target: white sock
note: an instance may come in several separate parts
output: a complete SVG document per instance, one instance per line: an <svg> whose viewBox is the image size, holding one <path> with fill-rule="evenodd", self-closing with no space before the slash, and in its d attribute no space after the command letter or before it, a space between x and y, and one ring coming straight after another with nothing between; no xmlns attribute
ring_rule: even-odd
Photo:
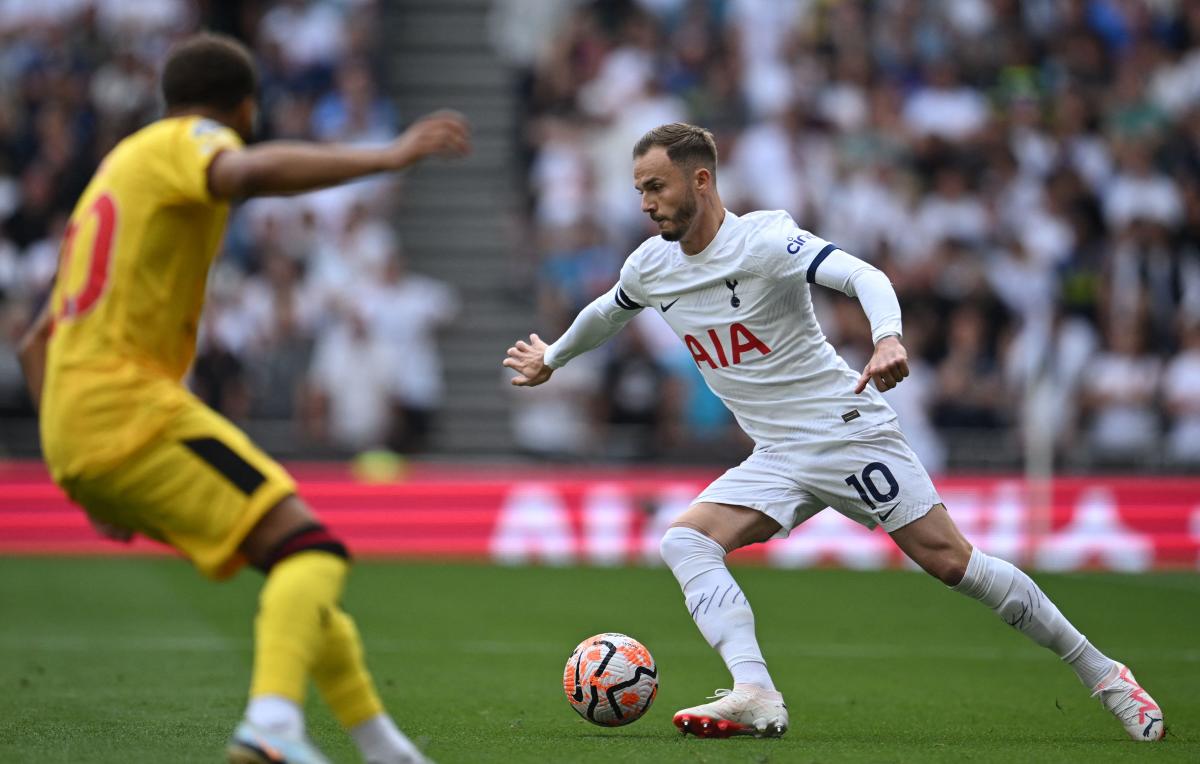
<svg viewBox="0 0 1200 764"><path fill-rule="evenodd" d="M349 732L360 752L368 764L388 764L424 760L416 747L398 728L389 715L381 713L353 727Z"/></svg>
<svg viewBox="0 0 1200 764"><path fill-rule="evenodd" d="M289 737L303 737L305 730L303 713L298 704L288 698L277 695L261 695L251 698L247 707L245 717L252 724L263 729Z"/></svg>
<svg viewBox="0 0 1200 764"><path fill-rule="evenodd" d="M1079 631L1067 620L1039 587L1027 575L1005 560L987 555L976 548L972 552L964 578L953 589L978 600L993 610L1006 622L1038 644L1051 650L1072 667L1085 686L1092 688L1103 679L1114 662L1095 649Z"/></svg>
<svg viewBox="0 0 1200 764"><path fill-rule="evenodd" d="M687 607L703 636L719 653L733 676L735 684L755 684L772 692L775 688L755 636L753 613L747 600L728 570L724 561L725 551L720 544L697 530L685 527L670 527L664 535L660 547L662 557L681 585Z"/></svg>

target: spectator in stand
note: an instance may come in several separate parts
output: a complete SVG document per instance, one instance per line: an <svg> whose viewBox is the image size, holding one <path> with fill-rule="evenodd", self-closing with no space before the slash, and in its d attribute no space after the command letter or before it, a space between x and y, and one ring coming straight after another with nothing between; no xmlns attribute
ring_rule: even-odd
<svg viewBox="0 0 1200 764"><path fill-rule="evenodd" d="M1195 468L1200 465L1200 397L1197 393L1195 380L1200 379L1200 321L1194 321L1181 328L1181 350L1167 364L1162 380L1162 398L1171 424L1167 439L1166 454L1168 461L1175 465Z"/></svg>
<svg viewBox="0 0 1200 764"><path fill-rule="evenodd" d="M303 270L301 262L279 250L265 252L264 271L249 278L244 287L238 312L238 321L246 326L250 335L244 355L250 399L250 414L257 418L276 420L294 420L300 409L304 378L311 363L314 329L317 322L316 307L303 283Z"/></svg>
<svg viewBox="0 0 1200 764"><path fill-rule="evenodd" d="M315 443L329 446L342 455L351 455L384 447L391 430L395 405L393 386L395 356L385 344L377 341L365 316L355 307L345 306L333 324L318 335L309 376L305 407L305 431Z"/></svg>
<svg viewBox="0 0 1200 764"><path fill-rule="evenodd" d="M938 368L937 402L934 408L934 420L939 427L951 429L966 428L981 430L993 430L1005 424L1006 401L1003 394L1002 379L988 335L989 323L983 310L977 306L966 303L952 313L946 330L947 351Z"/></svg>
<svg viewBox="0 0 1200 764"><path fill-rule="evenodd" d="M1090 419L1088 439L1096 461L1106 465L1151 462L1159 449L1161 436L1160 417L1155 404L1160 388L1162 360L1146 351L1143 321L1128 317L1123 320L1110 320L1103 349L1092 359L1088 375L1083 382L1083 406Z"/></svg>
<svg viewBox="0 0 1200 764"><path fill-rule="evenodd" d="M964 142L976 137L983 129L989 117L989 106L985 97L980 91L962 82L958 67L953 61L943 58L930 63L924 77L924 84L916 89L906 102L904 109L905 123L914 134L921 137L938 138L953 142Z"/></svg>
<svg viewBox="0 0 1200 764"><path fill-rule="evenodd" d="M444 385L440 355L437 346L437 332L452 322L459 309L459 301L453 289L435 279L410 273L405 258L398 248L388 256L377 279L361 284L359 298L363 317L369 326L372 340L389 360L388 386L392 407L385 442L388 447L400 453L413 453L424 449L443 399Z"/></svg>
<svg viewBox="0 0 1200 764"><path fill-rule="evenodd" d="M312 114L312 132L319 140L348 143L383 141L396 134L396 114L391 102L379 96L370 69L364 61L351 60L340 64L336 77L336 89L323 96L316 104Z"/></svg>
<svg viewBox="0 0 1200 764"><path fill-rule="evenodd" d="M609 356L601 372L601 382L595 408L599 424L598 437L606 456L626 461L643 461L670 451L678 437L679 402L681 398L681 385L671 377L666 366L650 350L638 327L634 326L623 335L623 339Z"/></svg>
<svg viewBox="0 0 1200 764"><path fill-rule="evenodd" d="M500 379L509 396L509 417L514 443L518 452L541 460L560 461L574 461L595 455L596 441L594 416L591 403L598 393L597 386L600 378L602 357L598 352L577 357L578 369L574 363L564 366L562 375L556 374L553 382L544 386L545 395L537 398L510 384L511 373L504 369ZM566 328L571 322L571 313L542 313L544 325Z"/></svg>

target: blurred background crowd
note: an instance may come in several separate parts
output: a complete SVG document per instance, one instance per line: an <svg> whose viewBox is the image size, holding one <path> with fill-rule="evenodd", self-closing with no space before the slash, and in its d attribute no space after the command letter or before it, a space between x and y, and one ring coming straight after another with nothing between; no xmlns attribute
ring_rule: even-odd
<svg viewBox="0 0 1200 764"><path fill-rule="evenodd" d="M0 417L32 415L12 348L48 290L55 271L59 239L72 206L101 158L122 138L161 115L156 72L171 42L204 27L236 35L252 46L260 69L261 137L354 143L389 140L401 128L397 111L384 89L376 4L370 0L194 3L183 0L56 0L37 2L0 2L0 288L5 343L0 351ZM422 448L443 393L435 332L455 316L458 300L451 287L409 272L402 242L388 219L402 195L398 180L384 178L298 198L255 200L235 208L225 246L212 275L191 384L199 396L233 420L275 422L314 455L352 453L377 446L410 452Z"/></svg>
<svg viewBox="0 0 1200 764"><path fill-rule="evenodd" d="M885 270L900 295L913 375L887 397L929 470L995 463L1014 465L1029 442L1041 442L1069 467L1185 469L1200 462L1200 302L1200 4L1181 0L879 0L875 2L800 0L493 0L489 17L491 42L514 72L512 285L512 312L532 312L513 285L535 283L537 328L553 339L583 305L611 286L623 258L651 232L632 187L629 150L645 129L684 120L710 127L719 142L719 189L730 210L784 209L804 227ZM390 94L376 1L288 0L230 3L177 0L0 0L0 423L31 418L13 348L52 280L63 223L96 164L119 139L157 116L156 68L170 42L202 26L235 34L253 47L262 70L262 136L352 142L385 140L416 115L399 113ZM192 385L199 395L236 421L274 422L313 456L383 447L407 453L429 449L445 390L437 331L454 325L462 303L452 286L412 272L391 216L404 199L402 181L383 178L324 193L239 205L213 278ZM572 361L538 396L513 395L510 407L513 446L521 452L559 458L705 458L726 464L748 445L702 382L690 356L661 321L647 311L609 347ZM814 291L823 329L853 367L866 363L871 334L856 302L820 288Z"/></svg>

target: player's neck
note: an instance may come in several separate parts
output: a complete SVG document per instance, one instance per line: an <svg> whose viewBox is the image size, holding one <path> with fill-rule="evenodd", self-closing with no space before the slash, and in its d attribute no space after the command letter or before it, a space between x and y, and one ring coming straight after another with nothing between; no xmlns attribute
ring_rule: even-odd
<svg viewBox="0 0 1200 764"><path fill-rule="evenodd" d="M212 120L231 128L229 115L222 111L208 107L198 106L184 106L167 110L164 116L166 118L177 118L182 117L197 116Z"/></svg>
<svg viewBox="0 0 1200 764"><path fill-rule="evenodd" d="M709 246L717 234L724 220L725 210L720 199L714 195L710 199L701 199L701 205L695 224L686 236L680 238L680 245L685 255L696 255Z"/></svg>

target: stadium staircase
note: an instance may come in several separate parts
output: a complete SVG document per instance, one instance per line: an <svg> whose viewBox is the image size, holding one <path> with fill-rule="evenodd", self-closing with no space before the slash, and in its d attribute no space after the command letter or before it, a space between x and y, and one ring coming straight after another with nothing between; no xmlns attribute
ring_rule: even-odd
<svg viewBox="0 0 1200 764"><path fill-rule="evenodd" d="M510 293L510 223L516 199L513 182L513 139L516 114L515 76L496 54L487 34L491 0L407 0L382 4L384 46L388 51L389 83L404 120L447 106L463 112L473 124L474 155L457 163L434 162L414 169L407 178L397 225L413 270L455 285L463 304L459 320L441 339L448 393L430 448L432 456L454 458L506 454L512 449L501 361L510 342L530 330L531 311L513 302Z"/></svg>

